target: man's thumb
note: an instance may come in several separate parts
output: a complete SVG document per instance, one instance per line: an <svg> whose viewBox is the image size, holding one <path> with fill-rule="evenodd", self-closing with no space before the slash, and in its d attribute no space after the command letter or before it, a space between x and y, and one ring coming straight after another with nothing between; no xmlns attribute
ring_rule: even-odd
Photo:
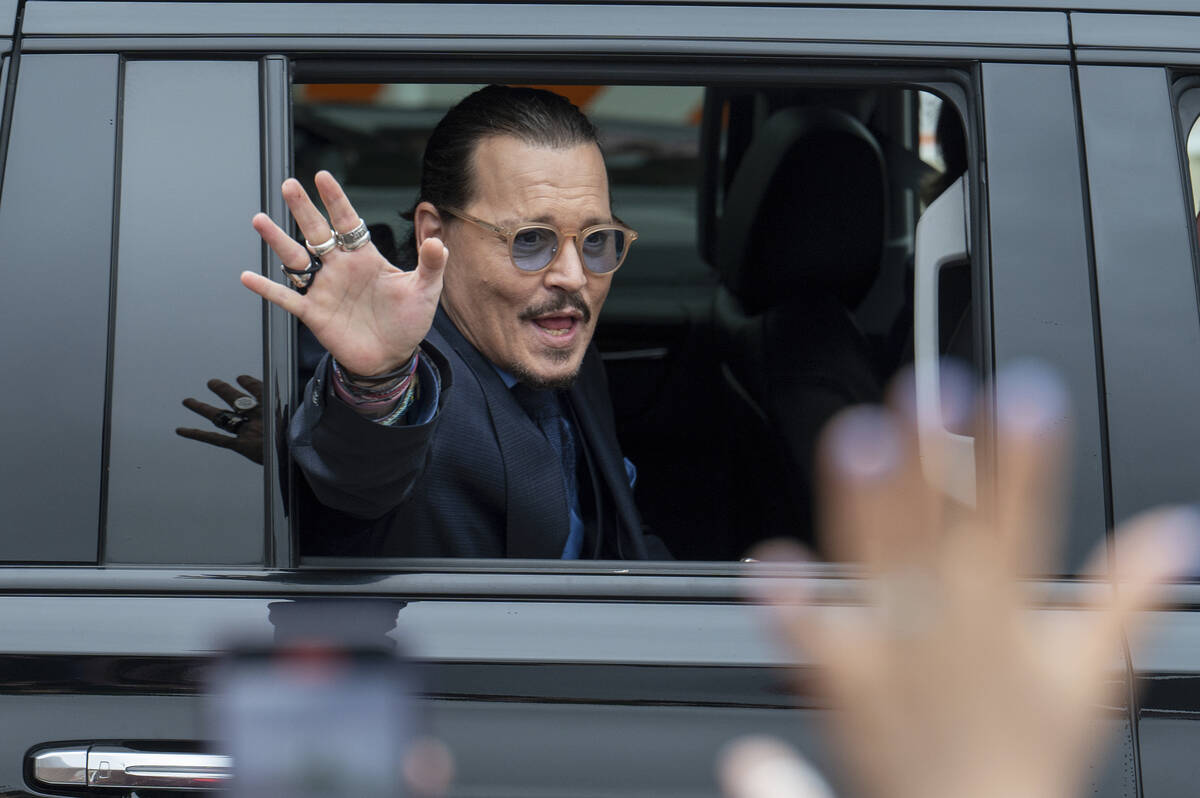
<svg viewBox="0 0 1200 798"><path fill-rule="evenodd" d="M429 237L421 245L418 252L418 271L422 273L422 277L432 278L440 274L445 265L449 255L449 250L439 238Z"/></svg>

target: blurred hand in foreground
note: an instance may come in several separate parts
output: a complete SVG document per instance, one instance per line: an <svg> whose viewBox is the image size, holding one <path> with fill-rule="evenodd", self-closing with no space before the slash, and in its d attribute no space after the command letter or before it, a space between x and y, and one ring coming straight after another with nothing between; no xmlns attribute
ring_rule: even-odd
<svg viewBox="0 0 1200 798"><path fill-rule="evenodd" d="M1063 495L1062 464L1066 447L1067 399L1057 380L1042 368L1025 364L1000 374L997 385L995 480L981 472L979 511L950 505L924 477L946 466L945 453L918 446L913 413L897 408L854 408L833 421L823 437L822 525L828 550L862 566L865 605L835 619L809 603L796 579L766 579L765 597L785 646L818 665L817 688L829 703L832 738L848 781L863 798L1065 798L1079 793L1086 768L1104 740L1093 725L1105 705L1121 704L1122 683L1112 671L1120 656L1123 632L1136 633L1140 611L1153 607L1156 587L1187 568L1197 553L1197 516L1192 510L1160 510L1135 519L1121 528L1117 584L1099 580L1089 607L1035 619L1027 575L1051 573ZM734 744L722 759L721 779L732 798L823 798L829 789L815 772L774 740L754 739ZM803 553L778 543L756 553L764 561L795 558ZM1107 574L1107 552L1101 544L1084 572Z"/></svg>

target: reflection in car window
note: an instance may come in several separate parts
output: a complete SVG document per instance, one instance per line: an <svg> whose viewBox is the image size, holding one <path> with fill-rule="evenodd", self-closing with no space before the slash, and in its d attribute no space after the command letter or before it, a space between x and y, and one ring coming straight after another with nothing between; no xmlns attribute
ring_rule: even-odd
<svg viewBox="0 0 1200 798"><path fill-rule="evenodd" d="M105 561L116 563L258 563L263 557L264 484L261 467L239 454L179 436L175 428L196 428L227 435L238 422L215 414L235 410L205 384L214 377L232 384L238 375L262 376L262 305L238 284L238 273L261 268L261 248L248 222L261 203L257 75L255 62L141 61L125 68L124 110L125 125L120 180L121 223L118 242ZM208 416L182 404L189 397L217 410ZM226 109L230 118L207 111L216 104Z"/></svg>
<svg viewBox="0 0 1200 798"><path fill-rule="evenodd" d="M965 131L957 108L929 92L886 87L709 89L691 86L552 86L581 106L599 128L610 176L615 214L641 235L613 285L594 338L605 358L622 449L638 467L637 502L644 522L682 559L732 560L762 538L788 533L812 541L813 453L817 432L826 419L847 403L878 400L888 380L913 360L914 225L924 208L967 170ZM425 138L448 107L479 86L438 84L309 84L293 87L296 173L311 191L314 172L327 168L340 179L382 251L409 235L398 213L413 206ZM943 269L933 311L938 350L972 362L975 350L970 266ZM738 175L741 160L775 164L756 179ZM771 155L763 143L775 135L796 138L784 154ZM315 365L314 347L301 345L301 373ZM706 181L716 181L714 208L702 206ZM703 246L699 230L711 226L718 247ZM705 153L702 141L720 142Z"/></svg>

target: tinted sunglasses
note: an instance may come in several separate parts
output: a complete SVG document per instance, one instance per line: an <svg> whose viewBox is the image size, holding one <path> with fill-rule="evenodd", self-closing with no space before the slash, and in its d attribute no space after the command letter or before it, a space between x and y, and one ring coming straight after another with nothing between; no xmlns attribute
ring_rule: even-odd
<svg viewBox="0 0 1200 798"><path fill-rule="evenodd" d="M524 224L512 230L492 224L457 209L443 208L445 212L505 238L512 263L522 272L535 273L548 268L553 262L562 246L564 238L573 238L582 264L594 274L611 274L622 264L632 243L639 236L635 231L620 224L604 224L591 226L575 233L565 233L552 225L540 223Z"/></svg>

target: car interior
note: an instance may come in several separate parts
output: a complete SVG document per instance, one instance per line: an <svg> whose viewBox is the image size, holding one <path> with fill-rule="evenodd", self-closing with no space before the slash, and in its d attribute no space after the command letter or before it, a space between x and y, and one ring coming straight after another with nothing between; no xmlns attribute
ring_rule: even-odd
<svg viewBox="0 0 1200 798"><path fill-rule="evenodd" d="M969 364L979 364L973 276L965 243L957 256L918 257L918 219L941 198L958 197L945 224L962 232L967 140L960 107L921 86L547 86L578 103L600 128L616 214L640 236L615 280L594 337L608 371L622 448L638 468L637 497L644 522L680 560L736 561L761 539L788 536L820 550L814 531L817 444L823 424L848 405L880 401L892 380L919 359L920 328L932 334L929 359L950 355ZM329 168L342 182L384 254L409 234L400 214L413 206L425 137L448 107L477 86L442 84L306 84L293 87L294 174L310 188L314 172ZM306 380L321 350L301 332L299 379ZM922 268L931 276L930 303L918 296Z"/></svg>

